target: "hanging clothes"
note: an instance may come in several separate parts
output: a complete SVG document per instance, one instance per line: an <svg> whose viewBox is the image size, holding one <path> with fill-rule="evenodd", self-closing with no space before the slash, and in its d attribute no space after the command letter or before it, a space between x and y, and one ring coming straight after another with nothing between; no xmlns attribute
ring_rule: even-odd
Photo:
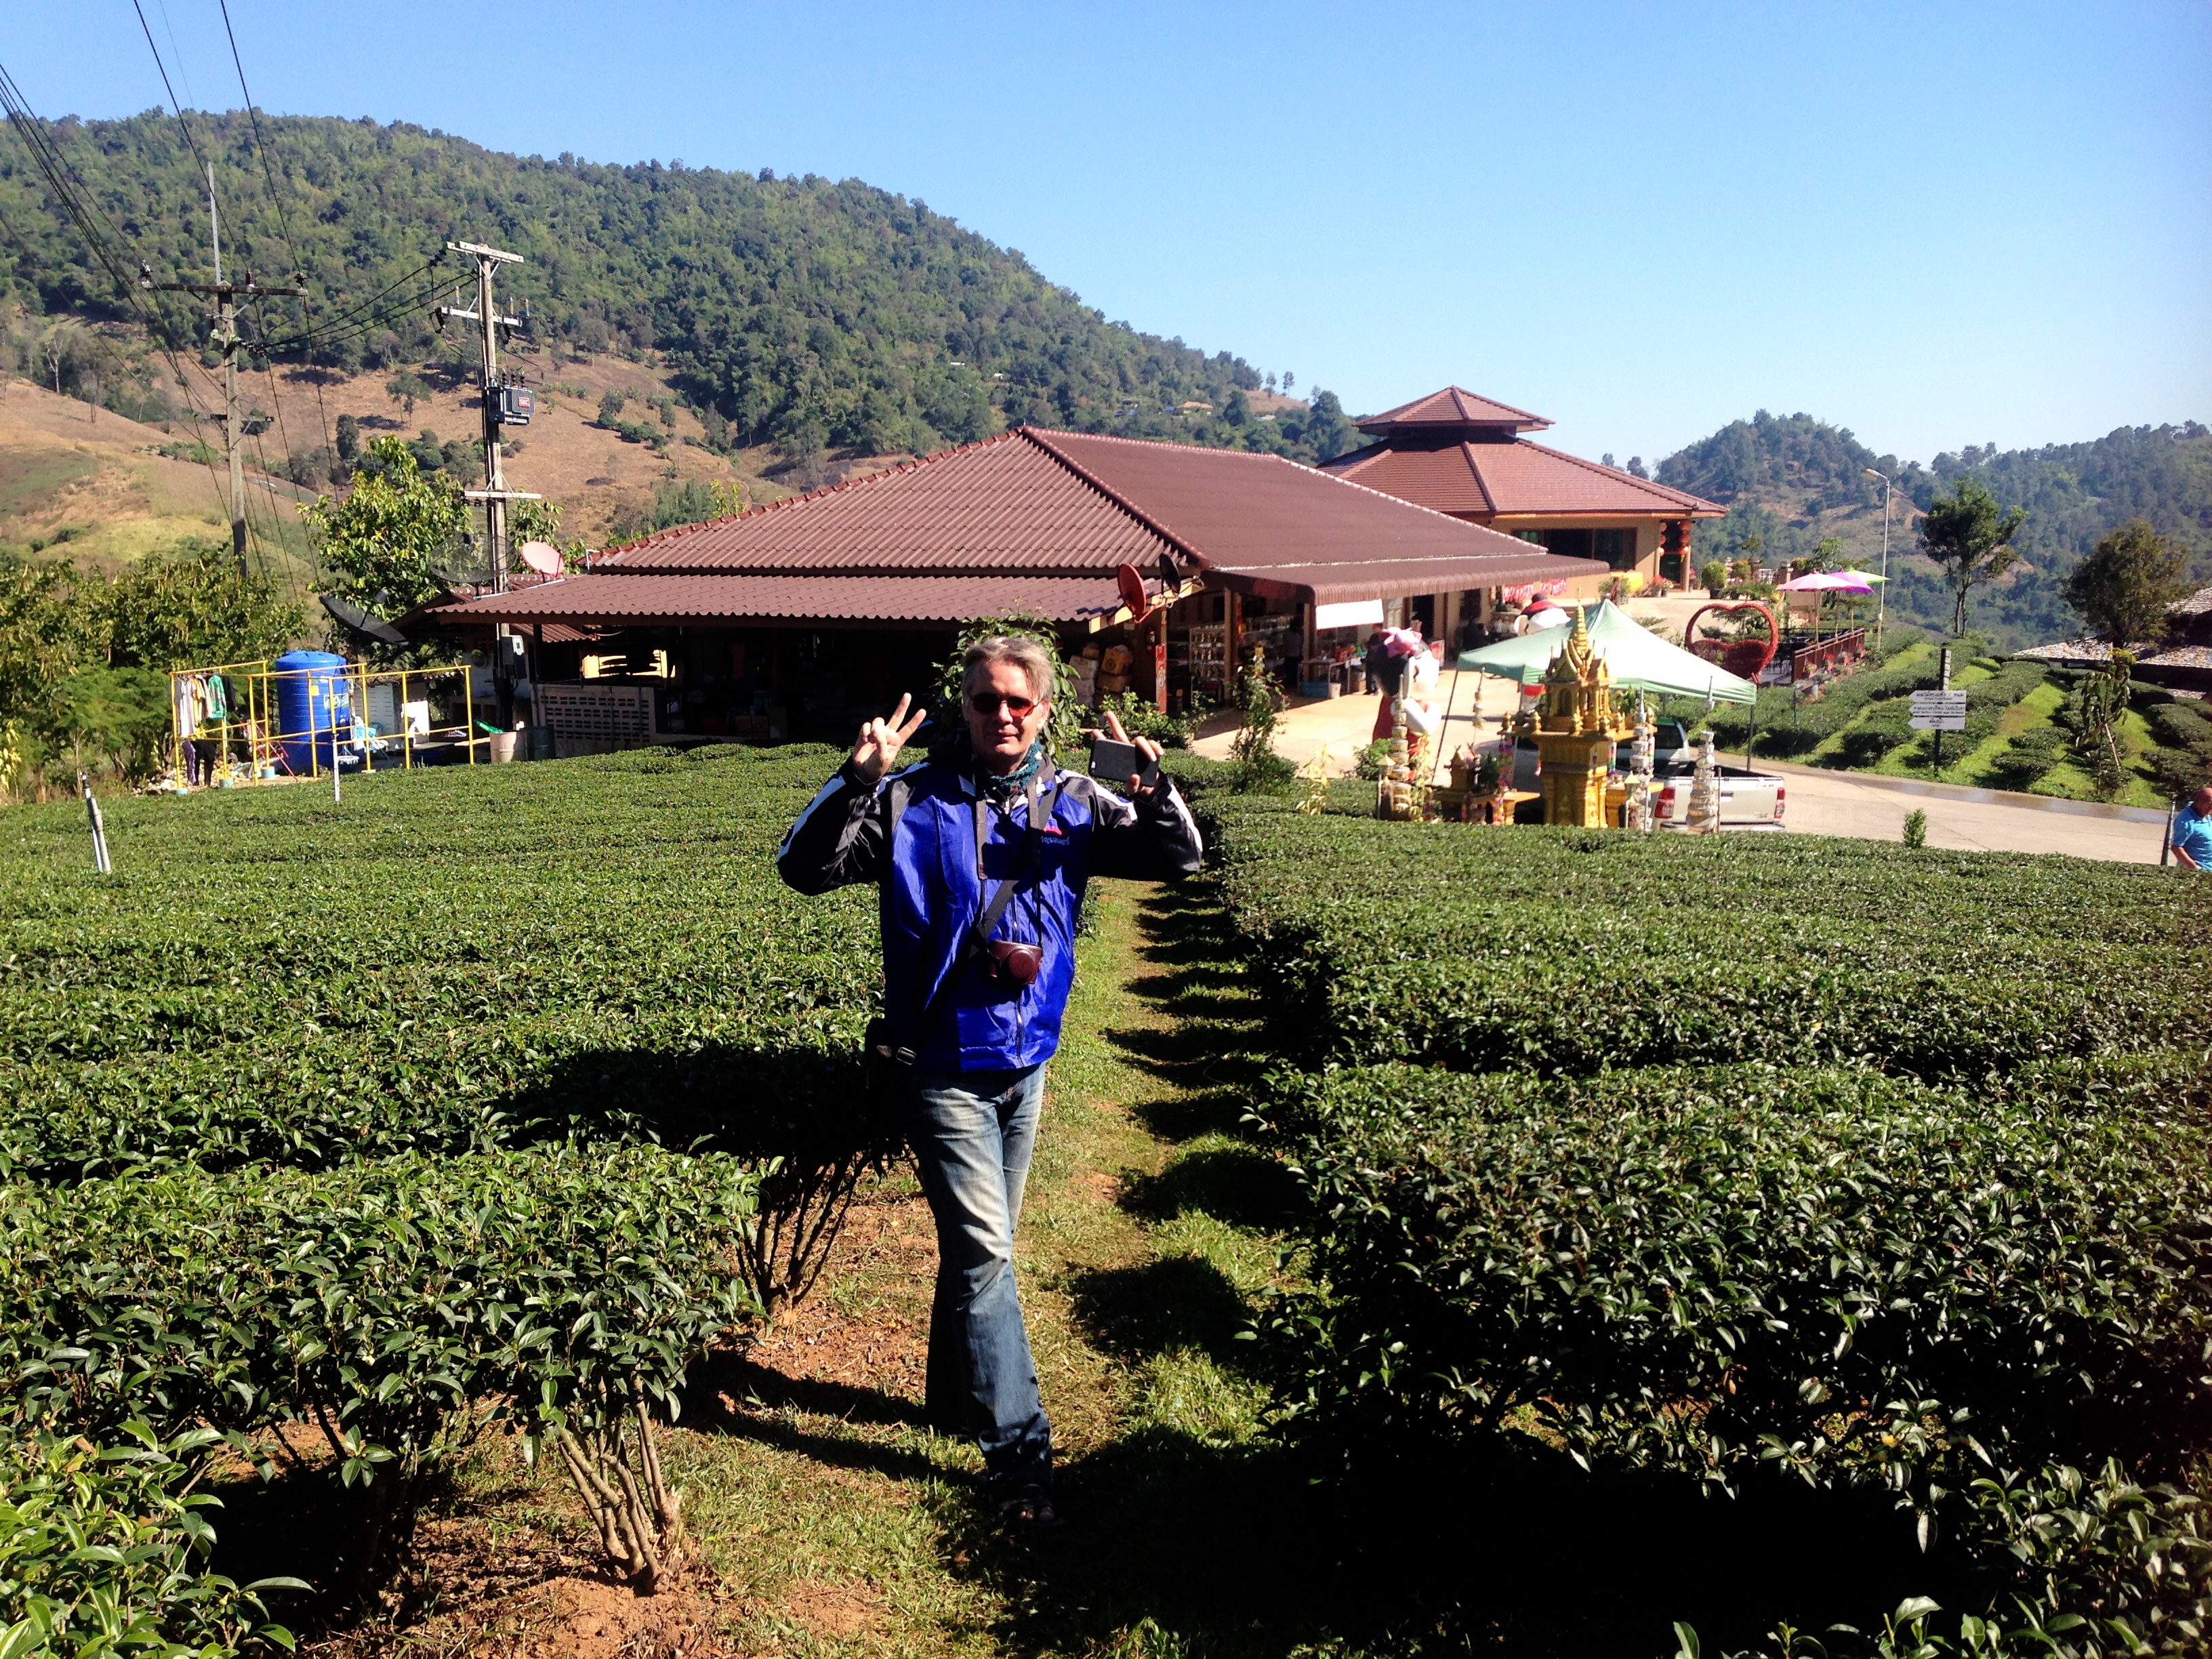
<svg viewBox="0 0 2212 1659"><path fill-rule="evenodd" d="M204 677L204 702L207 720L220 722L228 720L228 690L222 676L218 673L210 673Z"/></svg>

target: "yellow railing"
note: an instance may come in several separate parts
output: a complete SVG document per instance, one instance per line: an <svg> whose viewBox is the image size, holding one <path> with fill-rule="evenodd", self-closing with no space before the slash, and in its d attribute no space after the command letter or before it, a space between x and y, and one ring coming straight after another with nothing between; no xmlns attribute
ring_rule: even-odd
<svg viewBox="0 0 2212 1659"><path fill-rule="evenodd" d="M189 781L196 768L186 761L185 744L214 744L213 764L222 768L227 781L254 783L317 777L355 757L362 770L378 769L378 757L397 755L398 766L409 769L459 749L471 765L484 738L474 730L472 671L467 666L376 671L357 662L327 667L277 669L264 659L170 671L170 708L181 769ZM306 728L287 729L280 692L285 681L306 682ZM392 730L373 720L372 687L392 686ZM459 680L459 722L434 724L433 703L447 701ZM223 712L214 714L204 691L209 676L220 676L224 684Z"/></svg>

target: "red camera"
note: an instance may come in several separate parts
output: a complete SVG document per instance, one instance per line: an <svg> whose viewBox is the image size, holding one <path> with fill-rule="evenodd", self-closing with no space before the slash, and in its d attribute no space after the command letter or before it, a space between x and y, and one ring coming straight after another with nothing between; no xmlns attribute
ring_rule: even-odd
<svg viewBox="0 0 2212 1659"><path fill-rule="evenodd" d="M1035 983L1042 970L1042 953L1041 945L1026 942L994 939L988 941L987 970L992 978L1027 987Z"/></svg>

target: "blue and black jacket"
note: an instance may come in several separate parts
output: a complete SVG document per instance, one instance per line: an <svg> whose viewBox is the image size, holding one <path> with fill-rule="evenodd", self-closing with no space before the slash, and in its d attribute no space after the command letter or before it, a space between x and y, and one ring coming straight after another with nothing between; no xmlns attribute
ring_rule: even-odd
<svg viewBox="0 0 2212 1659"><path fill-rule="evenodd" d="M812 800L787 834L777 859L781 878L800 893L818 894L859 881L878 883L885 973L885 1012L892 1032L915 1049L915 1070L924 1073L1012 1069L1041 1064L1055 1052L1073 971L1073 944L1086 884L1092 875L1170 880L1196 872L1201 861L1201 839L1188 809L1168 780L1134 805L1084 775L1042 768L1037 785L1052 798L1036 852L991 937L1042 945L1042 970L1029 987L994 979L972 958L927 1033L913 1026L999 885L1028 856L1029 801L1018 795L1004 807L981 796L972 775L937 759L888 775L870 787L847 763ZM979 878L976 814L980 800L985 825Z"/></svg>

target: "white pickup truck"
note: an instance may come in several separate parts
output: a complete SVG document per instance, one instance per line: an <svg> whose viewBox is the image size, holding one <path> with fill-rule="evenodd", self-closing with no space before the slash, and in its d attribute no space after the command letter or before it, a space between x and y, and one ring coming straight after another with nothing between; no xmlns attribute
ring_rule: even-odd
<svg viewBox="0 0 2212 1659"><path fill-rule="evenodd" d="M1781 775L1723 764L1716 767L1720 777L1721 827L1724 830L1781 830L1784 826L1787 781ZM1658 724L1655 747L1653 806L1655 823L1660 827L1687 829L1696 754L1686 727L1680 721L1662 721ZM1525 790L1540 789L1537 749L1532 738L1523 737L1516 743L1515 787ZM1615 769L1626 775L1631 769L1632 743L1624 741L1616 750Z"/></svg>

